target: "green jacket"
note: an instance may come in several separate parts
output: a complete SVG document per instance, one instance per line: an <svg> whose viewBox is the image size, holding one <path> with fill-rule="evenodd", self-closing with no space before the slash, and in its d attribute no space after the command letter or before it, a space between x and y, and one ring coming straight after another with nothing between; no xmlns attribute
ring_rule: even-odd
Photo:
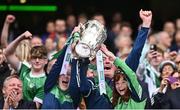
<svg viewBox="0 0 180 110"><path fill-rule="evenodd" d="M120 98L118 99L118 103L115 107L115 109L143 109L145 108L146 100L147 99L143 100L141 99L142 97L142 88L139 83L137 79L137 77L135 73L135 72L132 71L126 64L126 63L118 58L116 58L114 62L114 65L121 69L126 76L126 77L128 81L128 86L131 92L131 96L128 102L120 102Z"/></svg>

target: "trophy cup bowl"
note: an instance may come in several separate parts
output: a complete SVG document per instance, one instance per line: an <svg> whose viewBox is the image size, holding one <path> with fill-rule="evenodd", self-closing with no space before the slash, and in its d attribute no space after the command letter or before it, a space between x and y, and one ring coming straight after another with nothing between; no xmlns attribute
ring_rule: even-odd
<svg viewBox="0 0 180 110"><path fill-rule="evenodd" d="M84 24L83 25L81 28L80 37L80 39L78 43L75 47L75 50L79 58L82 58L95 57L96 53L99 49L101 44L105 41L107 37L105 27L104 29L104 25L101 24L101 23L96 20L90 20Z"/></svg>

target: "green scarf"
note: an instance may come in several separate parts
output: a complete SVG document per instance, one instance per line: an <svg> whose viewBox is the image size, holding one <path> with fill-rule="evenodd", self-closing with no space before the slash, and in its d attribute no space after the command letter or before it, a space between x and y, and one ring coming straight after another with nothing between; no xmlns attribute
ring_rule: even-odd
<svg viewBox="0 0 180 110"><path fill-rule="evenodd" d="M73 101L67 91L62 91L57 85L53 87L50 93L53 93L51 94L56 95L54 96L58 99L61 104L62 104L66 101L67 102L73 102Z"/></svg>

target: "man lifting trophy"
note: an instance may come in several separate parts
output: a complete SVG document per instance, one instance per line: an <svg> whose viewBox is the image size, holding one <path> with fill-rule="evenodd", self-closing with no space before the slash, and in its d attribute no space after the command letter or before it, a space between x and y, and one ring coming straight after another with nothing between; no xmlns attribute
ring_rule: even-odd
<svg viewBox="0 0 180 110"><path fill-rule="evenodd" d="M105 80L104 73L103 56L103 54L101 50L99 50L101 46L106 39L107 37L106 32L104 27L101 23L96 20L89 20L88 22L82 25L81 24L77 27L77 31L75 28L73 36L76 43L74 47L74 54L76 54L74 57L78 59L85 58L89 58L90 61L96 57L96 61L97 71L100 92L101 96L102 94L106 94ZM79 80L78 79L77 82L79 86L80 84ZM79 74L78 72L77 77L81 78L80 77Z"/></svg>

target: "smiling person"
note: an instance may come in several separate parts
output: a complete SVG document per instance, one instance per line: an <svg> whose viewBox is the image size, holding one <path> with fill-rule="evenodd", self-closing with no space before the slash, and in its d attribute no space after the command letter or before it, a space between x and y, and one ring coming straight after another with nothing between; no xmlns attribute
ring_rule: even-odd
<svg viewBox="0 0 180 110"><path fill-rule="evenodd" d="M169 91L167 89L166 93L162 93L164 92L162 91L163 92L159 91L158 92L154 97L154 100L153 109L180 109L179 101L180 101L180 76L179 72L174 72L171 77L170 75L167 79L166 77L166 80L162 82L164 86L165 85L168 85L169 89L168 87Z"/></svg>
<svg viewBox="0 0 180 110"><path fill-rule="evenodd" d="M1 99L0 102L0 109L35 109L36 107L36 106L35 102L30 101L26 101L22 99L23 95L23 91L22 86L23 86L22 82L17 75L14 75L7 77L4 82L3 85L3 90L2 88L4 99Z"/></svg>
<svg viewBox="0 0 180 110"><path fill-rule="evenodd" d="M54 84L51 89L47 90L46 87L50 87L48 85L46 86L45 84L45 99L44 97L42 108L45 109L72 109L73 107L73 102L68 92L69 85L70 79L71 70L71 66L69 64L68 69L66 74L59 74L58 72L59 76L60 77L55 77L56 75L51 72L49 72L51 73L47 76L52 78L53 76L54 81L52 82L56 81L58 83L52 83ZM49 77L46 81L46 85L48 81Z"/></svg>
<svg viewBox="0 0 180 110"><path fill-rule="evenodd" d="M72 82L74 83L69 86L75 88L74 94L76 94L76 98L72 98L75 99L77 99L79 94L82 93L85 98L85 102L87 106L87 109L111 109L112 107L111 101L110 101L112 97L112 89L113 84L112 82L115 69L115 66L113 65L113 61L111 61L105 54L103 60L104 62L104 72L106 79L106 84L105 82L107 95L100 95L98 87L98 78L94 69L96 70L96 69L92 67L93 68L89 67L88 70L87 67L85 67L85 64L81 64L83 65L81 68L84 72L87 69L87 74L86 75L82 75L86 73L86 72L82 73L80 71L80 74L82 74L80 78L80 90L78 90L79 88L77 83L76 82ZM133 48L131 52L126 60L126 64L134 71L136 71L137 67L138 67L139 61L141 54L142 49L146 40L149 28L151 23L152 15L151 11L142 11L142 9L139 13L143 23L142 27L138 34L138 36L136 40ZM75 78L76 81L76 74L75 76L73 72L71 75L72 75L71 78ZM96 66L91 62L92 63L92 66ZM76 65L78 63L76 63L72 65Z"/></svg>
<svg viewBox="0 0 180 110"><path fill-rule="evenodd" d="M175 81L173 76L178 74L175 74L179 72L177 72L177 68L175 64L175 63L169 60L166 60L162 62L159 67L159 70L161 74L160 73L161 84L160 82L160 87L156 89L157 91L153 93L153 95L151 99L153 109L158 109L163 108L164 105L162 103L163 99L162 101L163 97L167 96L165 94L169 93L171 90L176 89L172 86L176 83L174 83L176 80Z"/></svg>
<svg viewBox="0 0 180 110"><path fill-rule="evenodd" d="M136 72L137 68L139 64L139 61L141 56L142 50L144 46L146 40L148 36L149 29L151 24L152 16L152 12L150 11L146 11L140 10L139 13L139 15L142 21L142 26L138 33L137 37L135 41L132 49L131 52L130 52L125 60L125 62L132 70ZM115 68L116 70L115 66L114 66L112 61L110 61L110 60L105 54L103 57L104 67L105 81L106 79L107 87L105 88L111 88L107 90L108 92L107 91L109 98L110 100L112 95L113 81L113 77L115 73ZM142 85L142 82L141 83ZM144 86L143 87L144 89Z"/></svg>
<svg viewBox="0 0 180 110"><path fill-rule="evenodd" d="M5 56L6 54L7 59L11 66L12 67L17 71L18 71L18 74L23 83L23 99L28 101L32 101L36 102L37 109L38 108L40 108L44 95L44 85L46 77L44 69L45 65L46 63L47 65L47 52L44 46L37 46L33 47L30 51L30 63L32 66L31 68L27 66L21 62L20 61L15 54L14 55L17 46L22 40L26 39L30 39L32 35L30 32L26 31L15 39L14 41L9 44L5 51Z"/></svg>
<svg viewBox="0 0 180 110"><path fill-rule="evenodd" d="M56 61L52 67L52 68L49 73L46 80L44 87L45 95L45 99L44 97L42 108L45 109L72 109L74 108L74 104L72 99L69 93L71 92L69 91L77 91L75 90L70 90L69 87L71 75L71 65L66 65L67 73L64 73L60 74L62 65L63 65L63 61L64 59L67 46L66 44L62 50L62 52L58 57Z"/></svg>
<svg viewBox="0 0 180 110"><path fill-rule="evenodd" d="M108 56L108 57L112 62L113 60L114 65L118 68L115 73L114 78L114 85L113 96L112 103L114 108L117 109L144 109L146 104L146 99L142 99L142 88L138 81L136 74L127 66L127 64L120 59L116 57L115 56L115 55L106 48L105 45L102 45L101 48L102 52Z"/></svg>
<svg viewBox="0 0 180 110"><path fill-rule="evenodd" d="M141 53L144 46L146 40L148 36L149 29L151 25L152 16L152 12L150 11L146 11L140 10L139 13L139 15L142 21L142 25L140 30L139 31L136 39L133 45L134 45L131 51L128 55L126 59L125 60L126 64L134 71L136 71L138 67L140 58L141 57ZM113 66L112 67L113 63L112 65L113 62L110 62L108 58L109 57L104 56L104 60L102 61L104 61L105 71L105 77L108 78L112 79L114 74L114 70L115 70Z"/></svg>

